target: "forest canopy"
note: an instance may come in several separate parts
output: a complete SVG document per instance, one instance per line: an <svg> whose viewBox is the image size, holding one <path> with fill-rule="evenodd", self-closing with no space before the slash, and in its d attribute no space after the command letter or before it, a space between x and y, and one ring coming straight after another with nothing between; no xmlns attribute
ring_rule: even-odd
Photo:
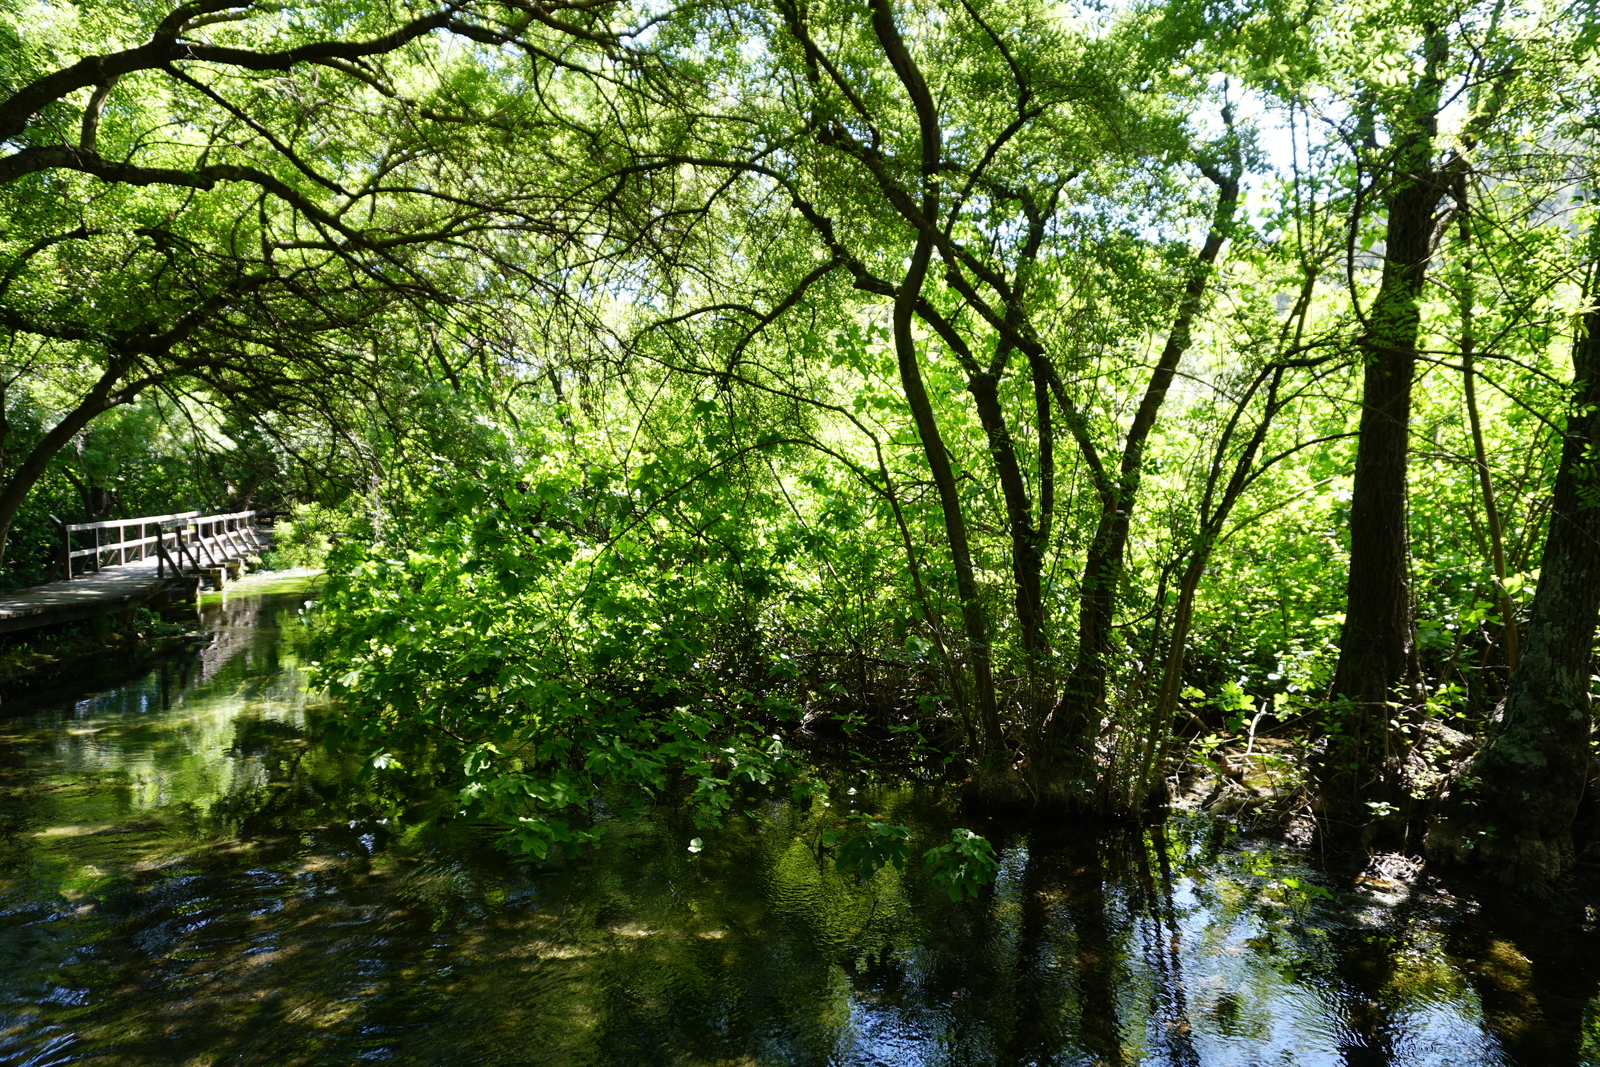
<svg viewBox="0 0 1600 1067"><path fill-rule="evenodd" d="M1600 240L1595 225L1600 20L1584 3L1150 0L1114 5L978 0L636 4L608 1L0 3L0 527L8 585L49 578L52 522L208 507L292 509L303 527L338 531L318 612L321 680L341 704L327 740L361 750L378 773L435 779L534 854L591 841L611 811L674 795L714 821L762 787L808 796L826 773L819 747L892 773L960 781L971 803L1035 813L1139 818L1172 804L1186 768L1260 778L1335 850L1418 850L1528 886L1566 877L1589 844L1590 706L1600 585ZM955 895L993 872L988 844L967 830L933 843L867 813L838 849L841 864L906 862L914 847Z"/></svg>

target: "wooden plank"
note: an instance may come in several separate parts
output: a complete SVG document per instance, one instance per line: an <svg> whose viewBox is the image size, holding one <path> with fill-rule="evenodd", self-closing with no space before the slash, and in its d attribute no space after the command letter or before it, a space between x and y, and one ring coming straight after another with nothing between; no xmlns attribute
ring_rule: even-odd
<svg viewBox="0 0 1600 1067"><path fill-rule="evenodd" d="M60 581L0 595L0 633L40 626L76 621L121 608L130 607L149 599L174 583L173 579L158 574L158 560L152 559L107 569L98 574L69 581Z"/></svg>
<svg viewBox="0 0 1600 1067"><path fill-rule="evenodd" d="M99 549L94 548L76 549L71 552L72 559L90 555L98 551L106 551L113 547L129 548L129 549L155 543L160 536L150 536L138 539L115 543Z"/></svg>
<svg viewBox="0 0 1600 1067"><path fill-rule="evenodd" d="M68 532L75 532L135 525L141 523L157 523L197 518L201 513L197 511L188 512L168 515L132 518L124 520L105 520L89 523L65 525Z"/></svg>

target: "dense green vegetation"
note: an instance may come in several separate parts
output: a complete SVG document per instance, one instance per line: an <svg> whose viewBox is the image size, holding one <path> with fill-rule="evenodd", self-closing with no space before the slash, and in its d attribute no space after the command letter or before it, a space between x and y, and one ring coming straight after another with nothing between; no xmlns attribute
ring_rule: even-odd
<svg viewBox="0 0 1600 1067"><path fill-rule="evenodd" d="M379 773L432 775L532 853L586 844L613 810L675 796L712 821L770 787L809 796L834 757L962 782L973 801L1027 811L1132 815L1160 811L1183 765L1221 767L1230 737L1277 739L1330 850L1417 850L1530 887L1567 877L1587 845L1591 694L1600 562L1600 312L1596 312L1596 16L1581 3L1143 2L1114 6L883 0L665 6L584 0L423 3L0 3L0 322L5 328L0 508L8 582L44 577L52 512L64 518L206 503L300 507L296 562L330 547L319 674L345 708L329 742L357 747ZM902 825L865 814L834 843L845 867L924 861L956 896L994 870L982 837L912 842Z"/></svg>

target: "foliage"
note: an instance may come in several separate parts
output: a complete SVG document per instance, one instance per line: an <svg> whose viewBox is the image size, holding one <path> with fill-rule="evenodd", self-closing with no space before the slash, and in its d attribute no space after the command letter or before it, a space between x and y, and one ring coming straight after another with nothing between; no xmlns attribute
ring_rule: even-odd
<svg viewBox="0 0 1600 1067"><path fill-rule="evenodd" d="M262 555L262 566L269 570L297 568L322 569L336 537L350 534L361 525L360 517L350 514L348 507L338 508L308 502L296 504L287 517L278 519L272 529L273 547Z"/></svg>
<svg viewBox="0 0 1600 1067"><path fill-rule="evenodd" d="M529 851L582 847L612 813L673 797L708 823L802 772L811 745L949 774L986 802L1120 815L1157 809L1184 756L1268 728L1355 770L1344 809L1409 819L1411 756L1430 717L1479 730L1503 700L1533 597L1573 377L1567 359L1578 316L1593 305L1593 16L1545 3L1442 5L1335 0L1292 11L1271 0L1224 6L1167 0L1105 8L939 0L637 6L472 0L433 8L279 4L57 11L29 32L19 4L0 5L0 30L28 44L4 59L0 172L0 320L8 326L0 524L11 523L18 576L39 576L62 504L126 509L157 496L293 505L273 558L332 572L319 613L320 677L346 708L329 738L360 750L377 772L430 776ZM1366 547L1357 527L1401 548L1387 572L1405 692L1347 700ZM885 812L863 812L829 841L841 869L863 877L908 863L915 845ZM995 873L987 843L960 834L921 848L935 880L959 897ZM1383 439L1391 522L1374 526L1353 470ZM1375 431L1367 383L1388 359L1405 412ZM98 81L62 57L89 53L127 73Z"/></svg>
<svg viewBox="0 0 1600 1067"><path fill-rule="evenodd" d="M541 855L550 845L586 842L603 783L623 790L606 802L636 807L677 789L703 819L712 820L732 806L742 784L768 783L791 767L784 744L766 731L792 717L792 709L738 666L763 652L747 641L705 631L702 618L733 606L745 594L724 566L697 567L692 544L642 562L599 542L585 527L585 494L599 487L555 466L493 471L484 488L428 479L414 483L421 535L405 546L349 542L336 547L319 609L320 679L349 711L328 734L335 743L363 745L377 767L446 768L458 782L463 807L503 821L517 844Z"/></svg>

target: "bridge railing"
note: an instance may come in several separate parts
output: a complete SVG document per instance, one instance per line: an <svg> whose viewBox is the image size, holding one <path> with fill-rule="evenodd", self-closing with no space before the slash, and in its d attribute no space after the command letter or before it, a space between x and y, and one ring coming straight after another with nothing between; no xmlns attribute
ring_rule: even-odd
<svg viewBox="0 0 1600 1067"><path fill-rule="evenodd" d="M164 577L168 566L176 573L218 567L226 560L245 555L261 547L254 534L255 511L208 515L192 512L76 524L62 524L61 572L69 580L89 571L97 573L104 568L156 557L158 577ZM92 533L93 545L82 545Z"/></svg>

